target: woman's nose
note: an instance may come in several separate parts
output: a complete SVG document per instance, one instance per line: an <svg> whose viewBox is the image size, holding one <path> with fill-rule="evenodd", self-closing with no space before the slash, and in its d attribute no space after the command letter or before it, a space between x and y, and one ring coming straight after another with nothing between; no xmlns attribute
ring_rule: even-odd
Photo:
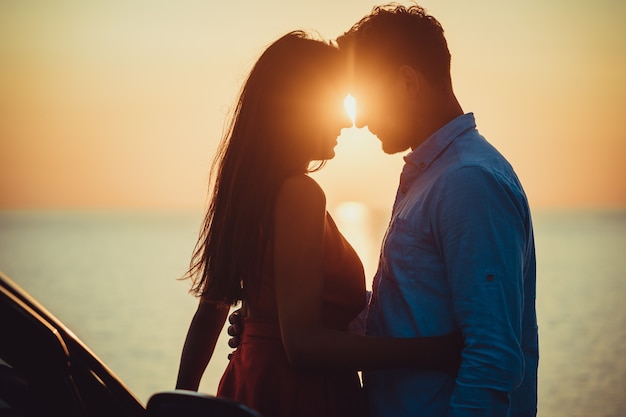
<svg viewBox="0 0 626 417"><path fill-rule="evenodd" d="M365 115L363 111L361 111L356 114L354 122L355 127L361 129L368 125L367 124Z"/></svg>

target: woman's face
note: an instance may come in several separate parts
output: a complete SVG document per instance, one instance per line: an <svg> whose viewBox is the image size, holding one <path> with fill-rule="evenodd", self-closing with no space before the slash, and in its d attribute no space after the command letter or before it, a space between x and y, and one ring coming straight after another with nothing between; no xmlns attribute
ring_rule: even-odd
<svg viewBox="0 0 626 417"><path fill-rule="evenodd" d="M341 133L342 129L350 127L354 124L348 114L344 106L344 102L348 92L345 86L335 82L327 82L322 85L311 94L310 102L305 105L305 110L303 116L303 139L310 142L312 151L311 160L321 160L332 159L335 155L334 149L337 144L338 137Z"/></svg>

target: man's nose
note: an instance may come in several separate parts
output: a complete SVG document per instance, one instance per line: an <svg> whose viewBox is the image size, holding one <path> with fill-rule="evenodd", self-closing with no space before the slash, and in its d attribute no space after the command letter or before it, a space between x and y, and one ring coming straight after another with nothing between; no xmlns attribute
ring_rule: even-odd
<svg viewBox="0 0 626 417"><path fill-rule="evenodd" d="M352 118L347 113L341 117L341 127L344 128L349 128L353 126L354 124Z"/></svg>

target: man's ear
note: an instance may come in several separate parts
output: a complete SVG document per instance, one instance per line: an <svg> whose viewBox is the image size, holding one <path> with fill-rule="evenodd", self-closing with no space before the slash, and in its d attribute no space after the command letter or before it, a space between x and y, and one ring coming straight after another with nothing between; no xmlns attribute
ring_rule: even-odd
<svg viewBox="0 0 626 417"><path fill-rule="evenodd" d="M407 93L414 97L419 93L423 86L422 85L424 81L423 79L423 75L412 67L408 65L402 65L399 69L399 76Z"/></svg>

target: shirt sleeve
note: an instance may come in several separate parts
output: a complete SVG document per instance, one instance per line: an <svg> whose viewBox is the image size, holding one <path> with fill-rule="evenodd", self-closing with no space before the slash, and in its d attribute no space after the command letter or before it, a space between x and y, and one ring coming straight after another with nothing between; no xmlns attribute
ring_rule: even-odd
<svg viewBox="0 0 626 417"><path fill-rule="evenodd" d="M445 262L455 319L463 334L464 346L461 365L449 409L449 416L507 416L509 407L509 395L522 382L524 365L521 343L521 328L523 299L523 267L526 236L523 218L523 207L521 195L507 178L481 167L463 167L443 178L444 183L434 208L433 219L434 238Z"/></svg>

